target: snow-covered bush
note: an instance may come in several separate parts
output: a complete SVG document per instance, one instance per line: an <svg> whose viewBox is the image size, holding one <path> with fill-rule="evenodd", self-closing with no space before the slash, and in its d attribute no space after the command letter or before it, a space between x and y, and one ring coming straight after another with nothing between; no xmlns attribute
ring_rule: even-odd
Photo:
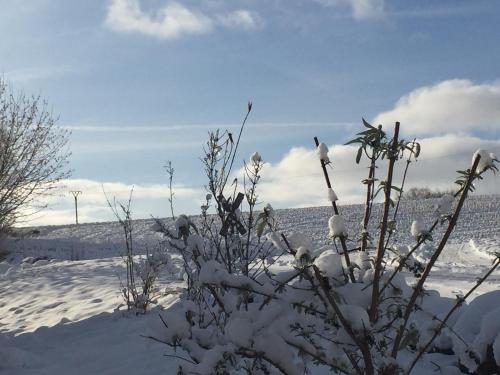
<svg viewBox="0 0 500 375"><path fill-rule="evenodd" d="M468 370L475 373L485 373L489 368L491 374L500 373L500 291L496 290L477 297L471 304L466 307L453 328L457 335L452 335L453 349L458 356L461 364Z"/></svg>
<svg viewBox="0 0 500 375"><path fill-rule="evenodd" d="M421 153L419 144L399 139L399 122L392 138L388 139L381 126L376 128L364 121L365 129L350 143L359 145L356 163L360 162L364 154L369 160L369 175L363 182L367 188L365 209L360 234L348 233L325 166L331 163L326 146L316 139L317 153L327 183L328 199L334 209L328 227L332 246L318 247L302 233L287 233L280 231L271 206L266 206L258 215L256 209L258 202L257 188L263 163L260 155L254 154L246 165L243 187L236 180L229 186L228 181L239 141L235 145L231 134L216 132L210 135L203 160L208 180L208 194L198 225L186 217L172 228L162 227L168 247L182 254L187 288L178 302L162 316L165 330L157 339L181 350L179 355L185 359L177 374L306 374L319 365L335 373L356 374L408 374L427 351L437 350L436 339L444 346L447 338L440 333L446 331L449 347L452 331L448 325L463 302L499 264L500 260L496 259L490 271L465 295L452 302L424 289L424 283L453 230L472 183L494 167L494 163L484 170L476 171L480 158L476 156L472 167L462 172L457 182L459 188L451 200L447 197L436 209L436 220L429 229L416 223L411 229L416 241L412 245L391 242L396 226L399 202L392 199L391 192L403 193L406 173L410 164ZM393 181L395 164L406 157L404 176L398 188ZM382 217L373 218L373 203L379 193L383 193ZM433 231L439 224L446 227L443 237L436 246L431 244ZM388 176L376 178L377 163L384 159L388 161ZM404 269L417 270L415 285L409 285L403 273ZM424 245L429 255L422 265L414 256ZM378 233L369 233L369 220L379 220ZM207 215L209 206L215 209L216 215Z"/></svg>

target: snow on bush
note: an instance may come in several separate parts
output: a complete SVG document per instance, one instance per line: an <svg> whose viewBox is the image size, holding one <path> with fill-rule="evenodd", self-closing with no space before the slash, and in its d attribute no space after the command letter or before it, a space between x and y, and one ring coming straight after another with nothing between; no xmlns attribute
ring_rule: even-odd
<svg viewBox="0 0 500 375"><path fill-rule="evenodd" d="M438 215L448 215L452 212L453 204L455 200L454 196L450 194L444 194L439 200L435 206L435 210Z"/></svg>
<svg viewBox="0 0 500 375"><path fill-rule="evenodd" d="M470 372L477 372L479 367L487 362L494 363L500 368L500 353L499 349L500 341L500 291L493 291L477 297L466 307L458 320L453 327L456 334L452 336L453 345L453 349L459 357L460 363L466 367Z"/></svg>
<svg viewBox="0 0 500 375"><path fill-rule="evenodd" d="M250 159L252 163L252 164L257 165L262 161L260 154L257 152L256 152L251 155Z"/></svg>
<svg viewBox="0 0 500 375"><path fill-rule="evenodd" d="M128 311L132 311L137 314L141 313L145 313L151 304L155 304L160 293L156 285L157 279L162 271L166 269L171 273L178 272L176 268L172 263L170 255L160 245L152 252L147 250L144 256L137 257L134 252L133 231L133 223L131 211L132 190L127 204L113 203L106 197L108 204L124 231L124 238L126 252L123 257L126 268L126 282L121 281L121 288L123 299ZM189 230L190 221L186 216L182 215L176 220L175 224L177 231L187 237ZM161 231L163 226L161 222L157 221L154 230Z"/></svg>
<svg viewBox="0 0 500 375"><path fill-rule="evenodd" d="M329 226L329 233L330 237L334 238L341 237L347 237L347 230L344 219L342 216L338 215L333 215L329 220L328 224Z"/></svg>
<svg viewBox="0 0 500 375"><path fill-rule="evenodd" d="M334 279L340 278L344 273L342 265L342 256L332 250L326 250L319 255L314 261L314 264L319 270L323 275Z"/></svg>
<svg viewBox="0 0 500 375"><path fill-rule="evenodd" d="M338 200L338 198L335 192L332 188L328 188L328 199L330 202L334 202Z"/></svg>
<svg viewBox="0 0 500 375"><path fill-rule="evenodd" d="M210 215L203 209L197 224L185 217L172 228L162 228L167 248L181 254L187 286L179 301L163 314L164 331L159 339L180 350L179 355L186 360L178 370L178 374L304 374L321 365L334 373L395 375L410 372L429 351L452 346L450 324L458 317L462 303L500 263L497 258L490 271L466 295L455 302L425 288L424 283L455 225L472 183L493 167L475 173L480 160L475 157L473 168L462 171L456 196L443 198L435 209L439 214L431 228L425 228L416 220L410 228L416 242L409 244L394 243L399 202L392 202L391 190L403 191L404 181L399 188L393 183L393 172L397 159L418 157L420 150L415 141L407 142L398 138L399 123L392 138L388 139L381 126L376 128L364 121L365 130L351 143L359 143L357 163L363 154L370 158L369 179L362 181L367 187L367 200L359 238L348 239L345 223L338 207L333 203L334 213L328 223L330 246L319 247L302 232L282 232L270 206L266 206L258 213L258 183L263 165L260 156L252 155L250 164L245 165L244 185L227 186L236 150L229 133L214 132L210 135L203 160L208 181L207 188L212 200L206 200L216 215ZM372 218L372 204L378 192L384 193L383 210L376 233L370 233L368 224ZM486 342L491 342L496 352L499 345L496 339L484 333L475 345L480 361ZM327 145L320 143L316 150L326 177L325 163L329 163ZM387 177L374 178L378 159L389 162ZM432 231L439 225L445 226L443 238L436 245L430 245ZM414 258L423 249L428 252L423 265ZM416 279L408 283L404 269L413 269ZM329 189L328 200L335 203L337 196ZM491 333L498 326L490 324L483 329Z"/></svg>
<svg viewBox="0 0 500 375"><path fill-rule="evenodd" d="M417 239L423 235L427 232L424 226L419 220L416 220L412 222L411 229L411 233L414 238Z"/></svg>
<svg viewBox="0 0 500 375"><path fill-rule="evenodd" d="M318 158L326 164L329 164L330 162L328 155L329 150L328 149L327 145L324 143L320 143L317 147L316 151Z"/></svg>
<svg viewBox="0 0 500 375"><path fill-rule="evenodd" d="M472 162L473 163L476 157L480 155L480 160L477 169L480 172L484 171L493 166L493 162L496 157L492 154L483 149L479 149L474 153L473 157Z"/></svg>

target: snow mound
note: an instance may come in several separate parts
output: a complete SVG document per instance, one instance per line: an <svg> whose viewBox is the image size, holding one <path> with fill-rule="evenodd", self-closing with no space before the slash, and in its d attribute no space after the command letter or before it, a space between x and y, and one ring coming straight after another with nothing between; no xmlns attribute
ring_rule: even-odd
<svg viewBox="0 0 500 375"><path fill-rule="evenodd" d="M453 327L456 334L452 339L454 352L458 355L461 363L471 371L476 371L481 364L488 360L488 355L489 347L492 347L495 361L498 366L500 365L500 290L496 290L482 295L473 300L466 308ZM468 347L464 342L471 343Z"/></svg>

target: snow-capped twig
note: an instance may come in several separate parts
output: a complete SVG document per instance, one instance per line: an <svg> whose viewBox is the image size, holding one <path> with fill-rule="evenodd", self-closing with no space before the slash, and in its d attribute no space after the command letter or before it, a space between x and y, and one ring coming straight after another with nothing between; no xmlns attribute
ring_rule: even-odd
<svg viewBox="0 0 500 375"><path fill-rule="evenodd" d="M339 237L348 270L350 280L354 283L355 279L347 247L345 239L343 236ZM324 159L320 159L321 166L324 176L326 184L328 189L332 189L332 187ZM335 215L340 215L336 202L335 200L331 202ZM320 144L318 138L314 136L314 141L317 148Z"/></svg>

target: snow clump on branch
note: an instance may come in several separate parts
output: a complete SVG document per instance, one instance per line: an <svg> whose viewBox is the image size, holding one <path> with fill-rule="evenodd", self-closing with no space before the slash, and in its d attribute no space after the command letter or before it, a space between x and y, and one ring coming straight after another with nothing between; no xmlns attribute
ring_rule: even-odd
<svg viewBox="0 0 500 375"><path fill-rule="evenodd" d="M476 170L479 172L483 172L490 168L494 165L494 161L499 161L493 153L489 153L485 150L481 149L478 149L474 154L472 159L472 163L473 165L474 161L478 155L480 156L480 160Z"/></svg>
<svg viewBox="0 0 500 375"><path fill-rule="evenodd" d="M338 215L333 215L329 220L329 233L330 237L336 238L337 237L347 237L347 231L344 219L342 216Z"/></svg>
<svg viewBox="0 0 500 375"><path fill-rule="evenodd" d="M451 213L453 205L455 199L453 195L449 194L444 194L439 201L435 206L435 210L438 215L447 215Z"/></svg>
<svg viewBox="0 0 500 375"><path fill-rule="evenodd" d="M327 250L322 253L315 259L314 264L319 270L322 274L328 277L335 278L339 277L343 275L342 256L336 253L332 250Z"/></svg>
<svg viewBox="0 0 500 375"><path fill-rule="evenodd" d="M334 202L338 200L338 198L335 192L332 188L328 188L328 199L330 202Z"/></svg>
<svg viewBox="0 0 500 375"><path fill-rule="evenodd" d="M420 221L416 220L412 222L411 229L411 235L416 239L417 239L421 236L427 232L424 226Z"/></svg>
<svg viewBox="0 0 500 375"><path fill-rule="evenodd" d="M262 159L259 153L258 152L254 152L251 156L250 159L253 165L257 165L262 162Z"/></svg>
<svg viewBox="0 0 500 375"><path fill-rule="evenodd" d="M329 150L325 143L320 143L317 147L316 151L318 158L324 162L325 164L329 164L330 162L328 155Z"/></svg>

